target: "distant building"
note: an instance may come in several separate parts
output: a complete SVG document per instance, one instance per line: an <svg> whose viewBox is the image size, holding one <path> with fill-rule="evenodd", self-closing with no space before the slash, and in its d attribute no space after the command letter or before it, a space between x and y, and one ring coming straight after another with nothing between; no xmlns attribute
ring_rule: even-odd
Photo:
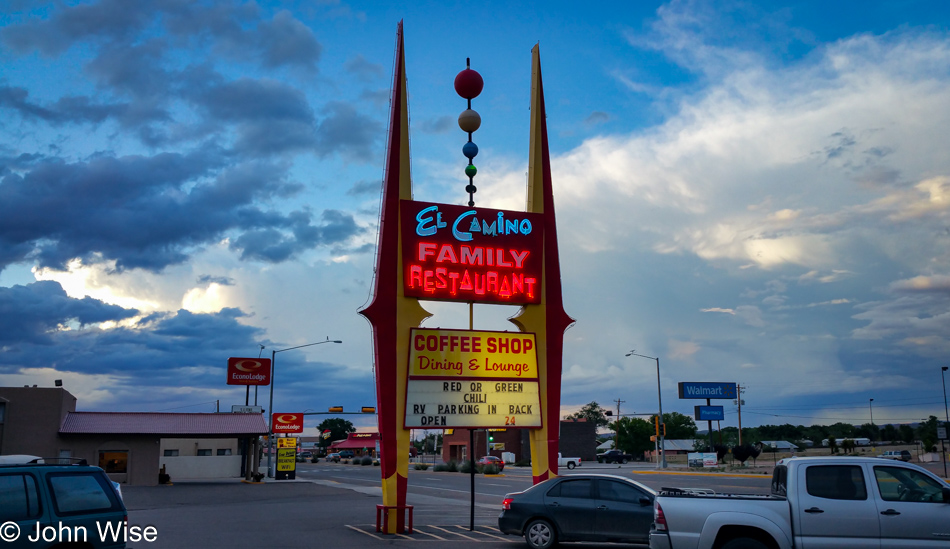
<svg viewBox="0 0 950 549"><path fill-rule="evenodd" d="M135 485L157 485L160 468L164 465L173 479L204 478L211 476L241 476L243 455L235 455L238 439L266 435L268 430L261 414L249 414L114 412L76 412L76 397L61 388L15 387L0 387L0 455L24 454L57 459L80 459L103 468L113 481Z"/></svg>

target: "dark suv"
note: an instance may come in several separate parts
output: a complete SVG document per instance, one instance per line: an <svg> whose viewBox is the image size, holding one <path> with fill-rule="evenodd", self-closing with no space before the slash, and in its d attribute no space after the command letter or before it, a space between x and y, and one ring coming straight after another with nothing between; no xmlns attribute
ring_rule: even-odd
<svg viewBox="0 0 950 549"><path fill-rule="evenodd" d="M355 457L355 455L354 451L350 450L343 450L339 452L341 458L347 459L351 459Z"/></svg>
<svg viewBox="0 0 950 549"><path fill-rule="evenodd" d="M119 492L101 468L87 465L82 461L77 464L66 465L35 463L0 465L0 537L4 542L2 548L49 548L68 541L85 543L84 547L107 548L126 548L122 529L127 519L127 511Z"/></svg>

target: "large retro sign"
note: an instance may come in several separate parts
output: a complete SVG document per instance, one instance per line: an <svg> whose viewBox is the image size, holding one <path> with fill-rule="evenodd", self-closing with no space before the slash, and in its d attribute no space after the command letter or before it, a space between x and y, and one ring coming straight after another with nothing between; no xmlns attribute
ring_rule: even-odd
<svg viewBox="0 0 950 549"><path fill-rule="evenodd" d="M405 424L405 428L434 428L542 427L538 382L538 367L535 335L530 333L450 330L444 329L411 329L411 336Z"/></svg>
<svg viewBox="0 0 950 549"><path fill-rule="evenodd" d="M271 359L255 358L246 358L232 357L228 359L227 370L227 384L232 385L269 385L271 372Z"/></svg>
<svg viewBox="0 0 950 549"><path fill-rule="evenodd" d="M275 433L303 433L303 421L304 417L302 413L274 413L272 416L272 431Z"/></svg>
<svg viewBox="0 0 950 549"><path fill-rule="evenodd" d="M519 304L539 303L541 298L543 232L543 218L541 214L403 200L400 205L403 234L404 294L423 299Z"/></svg>

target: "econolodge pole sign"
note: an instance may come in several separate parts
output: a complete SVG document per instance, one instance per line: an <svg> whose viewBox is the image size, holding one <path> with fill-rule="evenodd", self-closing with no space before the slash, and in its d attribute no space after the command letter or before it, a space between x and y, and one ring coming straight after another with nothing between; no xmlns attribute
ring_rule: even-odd
<svg viewBox="0 0 950 549"><path fill-rule="evenodd" d="M269 385L271 373L271 359L261 358L246 358L232 357L228 359L227 368L227 384L232 385Z"/></svg>

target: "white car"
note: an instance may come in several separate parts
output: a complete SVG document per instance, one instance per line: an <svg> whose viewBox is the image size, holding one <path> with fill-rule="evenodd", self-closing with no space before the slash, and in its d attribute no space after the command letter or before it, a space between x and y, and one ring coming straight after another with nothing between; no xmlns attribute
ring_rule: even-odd
<svg viewBox="0 0 950 549"><path fill-rule="evenodd" d="M906 450L899 451L886 451L880 456L881 458L897 460L908 462L912 460L912 457L910 452Z"/></svg>

